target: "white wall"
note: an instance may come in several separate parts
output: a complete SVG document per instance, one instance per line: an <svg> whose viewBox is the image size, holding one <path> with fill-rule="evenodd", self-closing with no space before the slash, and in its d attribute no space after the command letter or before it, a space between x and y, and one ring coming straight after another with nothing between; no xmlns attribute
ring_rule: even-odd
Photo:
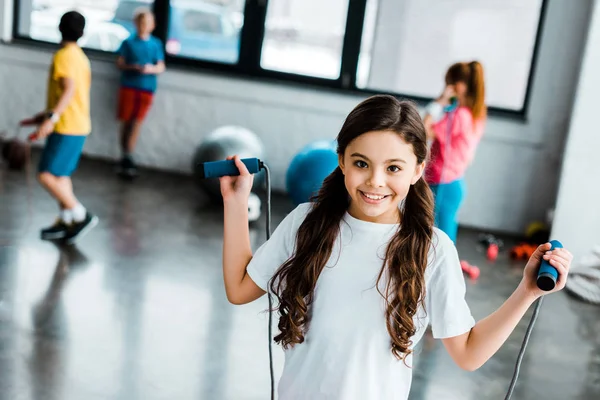
<svg viewBox="0 0 600 400"><path fill-rule="evenodd" d="M600 244L600 169L597 152L600 147L600 134L597 128L598 104L598 94L600 86L600 46L600 8L596 0L582 66L581 75L577 89L571 122L566 143L555 216L552 233L553 238L561 240L573 253L577 257L589 254L592 247Z"/></svg>
<svg viewBox="0 0 600 400"><path fill-rule="evenodd" d="M459 218L462 224L487 229L521 233L530 221L544 218L547 209L554 206L562 147L569 120L574 90L586 31L591 0L566 1L550 0L527 121L492 117L474 163L466 177L469 192ZM312 140L335 137L346 115L362 98L312 88L242 79L208 73L191 72L172 67L162 76L156 102L139 142L138 159L144 165L189 173L193 150L212 129L225 124L240 124L256 132L263 140L274 177L274 188L285 189L285 170L297 150ZM13 44L0 46L0 130L13 129L19 119L44 107L46 75L51 53L38 48ZM113 64L105 60L93 59L92 64L94 78L92 92L93 133L86 144L85 153L91 156L113 158L117 156L115 111L118 76Z"/></svg>

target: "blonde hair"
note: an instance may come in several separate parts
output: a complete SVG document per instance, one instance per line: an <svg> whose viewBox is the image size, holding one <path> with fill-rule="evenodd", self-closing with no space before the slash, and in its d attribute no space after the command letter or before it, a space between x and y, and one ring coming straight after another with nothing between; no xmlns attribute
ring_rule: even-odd
<svg viewBox="0 0 600 400"><path fill-rule="evenodd" d="M140 21L143 17L147 16L151 18L155 18L153 13L149 8L145 7L138 7L134 12L133 19L136 23Z"/></svg>

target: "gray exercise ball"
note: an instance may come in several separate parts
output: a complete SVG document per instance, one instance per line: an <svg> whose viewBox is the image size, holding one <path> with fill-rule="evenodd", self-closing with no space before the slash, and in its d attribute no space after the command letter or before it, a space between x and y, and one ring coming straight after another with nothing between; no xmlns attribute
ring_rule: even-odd
<svg viewBox="0 0 600 400"><path fill-rule="evenodd" d="M201 179L198 175L198 165L204 162L225 160L227 156L237 155L241 158L250 158L255 157L264 161L264 151L262 143L258 137L248 129L238 126L224 126L216 129L207 136L196 150L193 159L192 168L194 172L194 178L197 184L215 201L222 201L220 186L218 178ZM260 187L264 179L264 171L254 175L254 180L253 191Z"/></svg>

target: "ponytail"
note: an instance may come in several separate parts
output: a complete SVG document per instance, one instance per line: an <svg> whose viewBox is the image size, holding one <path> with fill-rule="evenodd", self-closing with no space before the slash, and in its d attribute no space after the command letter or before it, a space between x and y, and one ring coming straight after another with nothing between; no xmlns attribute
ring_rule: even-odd
<svg viewBox="0 0 600 400"><path fill-rule="evenodd" d="M299 228L296 237L296 246L293 256L283 264L273 277L270 284L271 291L277 298L279 302L278 308L280 316L278 327L280 334L273 339L285 348L303 342L308 320L308 308L313 301L314 291L317 280L331 255L334 243L339 233L341 221L349 205L349 201L343 174L339 165L324 181L320 190L311 200L314 205Z"/></svg>
<svg viewBox="0 0 600 400"><path fill-rule="evenodd" d="M476 61L473 61L468 64L470 72L469 74L470 78L468 84L468 91L467 95L470 100L471 109L474 119L481 119L485 117L487 113L485 102L485 89L483 68L480 62Z"/></svg>
<svg viewBox="0 0 600 400"><path fill-rule="evenodd" d="M388 302L386 312L387 329L392 339L392 352L396 357L405 361L405 357L412 353L411 347L413 343L411 338L416 332L413 318L419 307L423 306L425 291L425 272L428 262L428 254L432 240L434 219L434 202L432 193L427 183L421 177L410 189L404 203L400 231L391 240L388 246L383 267L376 282L379 289L379 281L383 278L386 268L392 279L387 280L386 292L381 294Z"/></svg>

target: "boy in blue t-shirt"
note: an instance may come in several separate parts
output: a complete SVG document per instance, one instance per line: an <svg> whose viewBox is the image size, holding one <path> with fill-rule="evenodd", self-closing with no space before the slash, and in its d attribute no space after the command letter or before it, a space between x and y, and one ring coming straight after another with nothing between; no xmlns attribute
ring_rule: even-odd
<svg viewBox="0 0 600 400"><path fill-rule="evenodd" d="M164 54L162 41L151 34L156 26L154 16L150 10L144 9L135 12L134 21L138 32L124 41L118 51L119 56L116 64L122 72L119 92L118 117L122 124L121 131L121 140L122 158L119 170L119 174L126 177L133 177L137 175L137 169L132 156L142 123L152 104L157 85L157 75L165 71Z"/></svg>

